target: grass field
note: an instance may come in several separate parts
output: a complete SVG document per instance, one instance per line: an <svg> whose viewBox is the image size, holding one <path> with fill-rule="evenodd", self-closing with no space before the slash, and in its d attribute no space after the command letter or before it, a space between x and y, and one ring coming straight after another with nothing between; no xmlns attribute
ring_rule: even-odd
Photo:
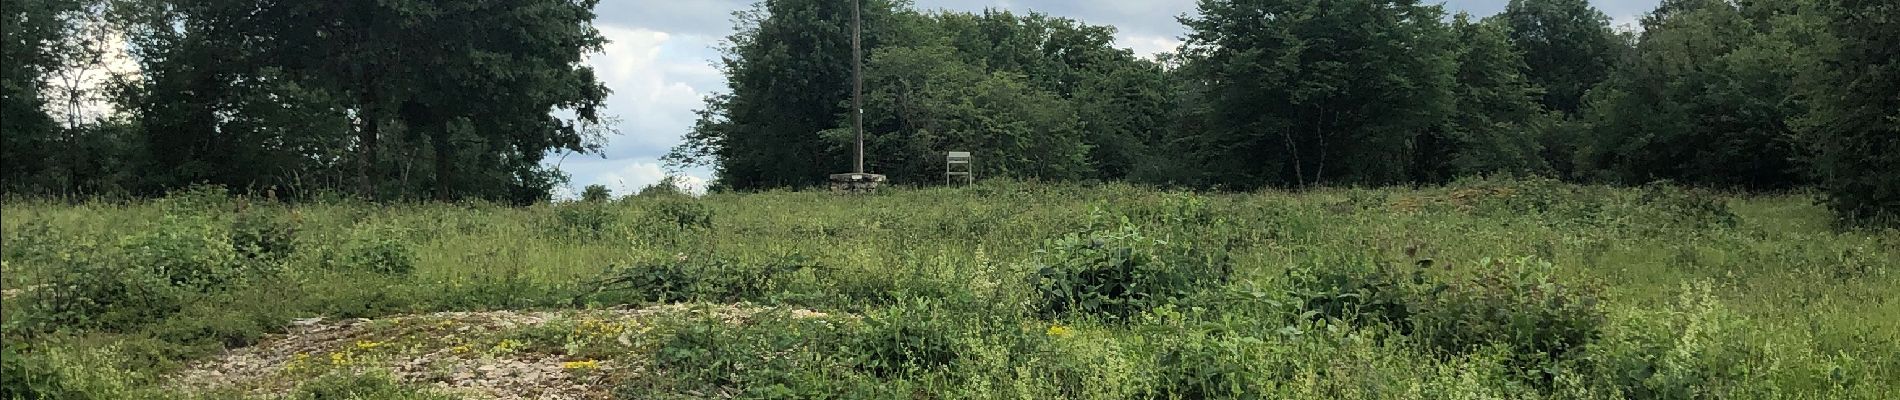
<svg viewBox="0 0 1900 400"><path fill-rule="evenodd" d="M137 203L12 200L4 204L4 397L15 398L450 398L518 395L523 398L1565 398L1895 398L1900 385L1900 232L1836 230L1810 195L1731 195L1665 186L1614 188L1527 180L1466 181L1446 187L1200 194L1118 185L1049 185L1008 182L852 196L804 192L635 197L609 203L567 203L516 208L487 204L374 204L339 201L286 204L198 191Z"/></svg>

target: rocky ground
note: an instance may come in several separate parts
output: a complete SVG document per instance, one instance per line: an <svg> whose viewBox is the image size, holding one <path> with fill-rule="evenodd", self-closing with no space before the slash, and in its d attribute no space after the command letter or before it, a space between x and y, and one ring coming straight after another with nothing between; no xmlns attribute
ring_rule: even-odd
<svg viewBox="0 0 1900 400"><path fill-rule="evenodd" d="M326 374L383 372L404 383L428 386L459 397L487 399L606 399L615 382L643 372L644 336L658 320L666 318L702 318L737 323L767 308L743 305L694 305L675 304L631 309L542 311L447 312L368 319L329 320L317 318L295 321L286 334L271 335L254 346L229 350L218 357L190 366L173 379L185 391L236 391L268 397L289 393L300 382ZM801 318L826 317L823 313L791 309L792 316Z"/></svg>

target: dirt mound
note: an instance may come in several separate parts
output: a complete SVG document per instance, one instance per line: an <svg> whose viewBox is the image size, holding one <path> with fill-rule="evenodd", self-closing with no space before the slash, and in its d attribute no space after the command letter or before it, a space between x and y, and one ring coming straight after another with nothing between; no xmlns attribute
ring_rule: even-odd
<svg viewBox="0 0 1900 400"><path fill-rule="evenodd" d="M369 319L326 320L312 319L294 321L287 334L269 336L254 346L229 350L216 358L192 365L177 375L175 381L182 389L194 391L233 390L271 397L289 393L299 382L327 374L385 371L397 381L433 387L447 393L473 398L506 399L606 399L615 381L642 372L641 357L615 357L609 361L566 354L557 343L536 342L523 336L536 331L581 331L604 336L626 348L625 354L636 354L638 338L659 317L691 316L736 323L768 308L743 305L699 305L673 304L634 309L540 311L448 312ZM823 313L791 309L793 317L825 317Z"/></svg>

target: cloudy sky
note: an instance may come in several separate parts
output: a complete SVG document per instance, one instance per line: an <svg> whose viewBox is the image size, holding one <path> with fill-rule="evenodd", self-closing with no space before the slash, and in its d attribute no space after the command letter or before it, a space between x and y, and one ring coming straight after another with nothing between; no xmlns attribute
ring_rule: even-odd
<svg viewBox="0 0 1900 400"><path fill-rule="evenodd" d="M726 84L714 65L719 41L731 31L731 12L749 7L753 0L608 0L599 5L596 25L612 43L589 61L614 93L608 100L608 114L618 116L617 135L611 137L603 155L570 155L552 160L573 177L568 193L590 184L603 184L621 195L658 181L670 172L658 161L690 127L703 97L726 90ZM1117 43L1142 55L1173 49L1184 32L1174 17L1193 12L1195 0L916 0L917 8L973 11L988 8L1035 11L1077 19L1092 24L1117 26ZM1659 0L1591 0L1620 26L1634 24L1638 16L1656 6ZM1500 12L1508 0L1447 0L1447 9L1485 16ZM710 171L702 168L677 171L699 183L712 178Z"/></svg>

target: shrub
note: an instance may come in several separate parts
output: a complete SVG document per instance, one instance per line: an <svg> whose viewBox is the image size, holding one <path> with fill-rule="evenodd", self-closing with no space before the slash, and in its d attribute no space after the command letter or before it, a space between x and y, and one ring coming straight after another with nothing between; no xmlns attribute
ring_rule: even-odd
<svg viewBox="0 0 1900 400"><path fill-rule="evenodd" d="M707 393L725 393L732 398L885 398L852 396L847 393L875 390L871 382L852 373L847 361L831 353L843 345L848 321L793 316L782 310L766 310L740 321L724 321L714 316L695 316L683 321L670 322L670 331L654 353L654 373L643 374L616 391L631 398L705 398Z"/></svg>
<svg viewBox="0 0 1900 400"><path fill-rule="evenodd" d="M588 296L597 296L606 293L629 295L636 301L645 302L679 302L693 299L698 293L702 276L696 268L683 262L675 263L658 263L625 267L610 267L603 277L592 284L594 288Z"/></svg>
<svg viewBox="0 0 1900 400"><path fill-rule="evenodd" d="M1171 244L1143 236L1138 229L1130 225L1115 231L1074 234L1049 242L1037 253L1041 261L1032 281L1040 298L1035 309L1046 317L1060 317L1075 314L1096 315L1121 321L1155 306L1173 303L1205 287L1225 283L1233 268L1224 254L1205 254L1191 247Z"/></svg>
<svg viewBox="0 0 1900 400"><path fill-rule="evenodd" d="M151 270L175 286L189 287L202 291L221 290L235 280L243 278L245 265L239 262L239 255L231 240L231 235L224 227L204 217L168 213L152 227L124 239L121 245L131 265Z"/></svg>
<svg viewBox="0 0 1900 400"><path fill-rule="evenodd" d="M770 301L785 291L790 280L801 271L820 267L803 255L791 255L758 264L749 264L731 260L709 259L703 261L681 257L667 261L612 268L591 284L593 290L582 296L599 298L603 295L630 296L632 300L642 302L722 301Z"/></svg>
<svg viewBox="0 0 1900 400"><path fill-rule="evenodd" d="M572 237L588 239L600 239L618 222L618 216L611 205L595 203L578 203L576 204L564 204L553 206L556 219L556 226L564 233Z"/></svg>
<svg viewBox="0 0 1900 400"><path fill-rule="evenodd" d="M47 265L45 284L25 294L28 321L32 321L37 331L69 326L100 328L110 330L124 330L134 326L159 320L176 312L182 306L181 289L170 284L166 277L156 274L154 270L132 267L116 254L86 247L82 243L77 251L60 256Z"/></svg>
<svg viewBox="0 0 1900 400"><path fill-rule="evenodd" d="M300 219L294 211L286 215L257 209L247 209L233 216L230 231L230 238L232 245L241 256L253 260L279 261L295 250L295 237Z"/></svg>
<svg viewBox="0 0 1900 400"><path fill-rule="evenodd" d="M134 384L131 374L113 367L113 348L97 349L82 349L52 346L37 346L31 349L24 343L9 340L0 341L0 399L70 399L75 400L137 398L132 392Z"/></svg>
<svg viewBox="0 0 1900 400"><path fill-rule="evenodd" d="M689 198L670 197L654 202L648 217L648 222L671 225L681 230L694 229L710 229L712 226L714 214L710 207Z"/></svg>
<svg viewBox="0 0 1900 400"><path fill-rule="evenodd" d="M16 227L4 230L4 239L0 239L4 246L0 246L0 252L6 260L40 260L48 258L58 253L59 248L66 244L52 225L43 220L35 219L22 224Z"/></svg>
<svg viewBox="0 0 1900 400"><path fill-rule="evenodd" d="M1389 325L1403 333L1410 332L1413 312L1415 308L1413 294L1416 286L1424 283L1426 278L1418 269L1404 268L1362 260L1347 260L1334 263L1320 262L1300 264L1286 270L1287 288L1291 297L1299 304L1305 318L1323 318L1347 321L1359 326L1380 323Z"/></svg>
<svg viewBox="0 0 1900 400"><path fill-rule="evenodd" d="M1575 285L1559 282L1552 275L1552 266L1549 262L1527 257L1510 260L1483 260L1468 278L1433 287L1419 303L1412 320L1418 341L1448 354L1468 354L1483 347L1495 345L1508 347L1512 354L1514 366L1545 381L1550 377L1542 367L1556 361L1569 359L1599 337L1605 320L1605 313L1600 307L1600 289L1592 285Z"/></svg>
<svg viewBox="0 0 1900 400"><path fill-rule="evenodd" d="M358 225L353 231L348 243L344 247L344 253L341 260L332 260L332 262L341 261L341 265L332 264L332 267L340 267L347 270L371 272L388 275L406 275L412 273L415 268L416 260L415 252L404 238L406 233L402 228L394 225L370 223Z"/></svg>
<svg viewBox="0 0 1900 400"><path fill-rule="evenodd" d="M940 370L950 367L965 350L954 338L956 327L950 325L952 320L946 317L943 310L927 302L910 302L865 315L863 328L851 338L851 350L855 352L856 364L860 369L881 377L890 378L907 372Z"/></svg>
<svg viewBox="0 0 1900 400"><path fill-rule="evenodd" d="M1725 199L1713 192L1705 189L1685 188L1673 185L1666 182L1655 182L1642 187L1638 200L1642 211L1636 216L1643 221L1667 227L1675 227L1691 229L1703 229L1721 227L1735 227L1739 222L1739 218L1727 207Z"/></svg>

